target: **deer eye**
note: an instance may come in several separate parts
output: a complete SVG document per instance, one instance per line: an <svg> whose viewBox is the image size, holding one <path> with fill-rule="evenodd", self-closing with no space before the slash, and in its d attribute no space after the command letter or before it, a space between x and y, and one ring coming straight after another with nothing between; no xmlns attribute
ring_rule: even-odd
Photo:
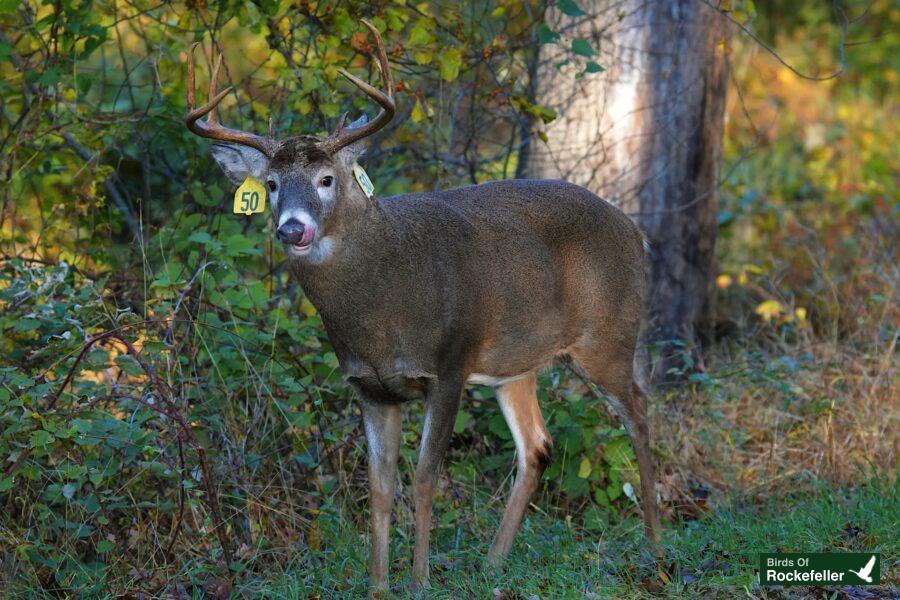
<svg viewBox="0 0 900 600"><path fill-rule="evenodd" d="M320 185L324 187L330 187L333 183L333 177L329 175L322 178L320 182Z"/></svg>
<svg viewBox="0 0 900 600"><path fill-rule="evenodd" d="M277 183L273 180L269 180L268 182L267 180L267 185L268 189L272 192L275 192L277 189Z"/></svg>

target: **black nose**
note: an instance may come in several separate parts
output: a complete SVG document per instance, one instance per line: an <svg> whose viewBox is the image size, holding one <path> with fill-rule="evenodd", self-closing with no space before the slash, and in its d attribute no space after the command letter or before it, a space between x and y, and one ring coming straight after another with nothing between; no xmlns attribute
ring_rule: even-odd
<svg viewBox="0 0 900 600"><path fill-rule="evenodd" d="M296 219L290 219L278 227L276 234L276 237L282 242L288 244L295 244L299 243L303 236L305 225Z"/></svg>

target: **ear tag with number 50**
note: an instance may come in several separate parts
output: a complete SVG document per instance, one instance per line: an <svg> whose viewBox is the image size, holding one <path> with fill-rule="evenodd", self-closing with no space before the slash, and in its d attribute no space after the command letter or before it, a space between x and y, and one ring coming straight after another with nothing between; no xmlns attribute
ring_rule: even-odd
<svg viewBox="0 0 900 600"><path fill-rule="evenodd" d="M374 186L363 168L357 164L355 164L353 170L355 178L360 187L367 197L373 197Z"/></svg>
<svg viewBox="0 0 900 600"><path fill-rule="evenodd" d="M237 189L234 196L233 211L236 214L244 214L248 216L255 213L263 212L265 208L266 190L264 186L258 181L253 178L248 176L244 181Z"/></svg>

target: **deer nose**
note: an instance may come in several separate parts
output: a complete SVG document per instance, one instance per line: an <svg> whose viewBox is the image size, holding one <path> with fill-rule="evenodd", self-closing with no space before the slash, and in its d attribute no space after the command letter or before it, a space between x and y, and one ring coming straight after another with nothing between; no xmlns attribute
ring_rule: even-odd
<svg viewBox="0 0 900 600"><path fill-rule="evenodd" d="M278 227L276 234L277 239L286 244L298 244L303 237L305 226L299 220L293 219L289 219Z"/></svg>

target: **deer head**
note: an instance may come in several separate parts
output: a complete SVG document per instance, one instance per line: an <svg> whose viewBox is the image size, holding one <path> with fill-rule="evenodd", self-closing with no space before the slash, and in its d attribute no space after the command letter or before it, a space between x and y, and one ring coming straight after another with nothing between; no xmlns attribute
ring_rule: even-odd
<svg viewBox="0 0 900 600"><path fill-rule="evenodd" d="M221 126L217 114L217 106L232 88L217 92L217 79L222 60L221 53L217 58L210 77L208 100L203 106L195 107L194 43L189 52L187 96L189 109L186 126L197 135L221 142L212 146L213 157L233 183L240 184L249 176L263 183L268 189L272 217L276 227L276 236L283 244L289 257L313 263L323 262L332 252L335 236L328 235L337 228L354 207L364 207L368 199L355 182L353 169L364 149L363 139L384 127L394 117L393 83L382 39L376 28L369 22L360 20L375 36L379 67L384 91L378 90L343 69L338 71L381 106L380 113L370 122L364 116L346 127L344 115L333 133L326 137L304 135L275 140L270 120L269 134L265 137Z"/></svg>

